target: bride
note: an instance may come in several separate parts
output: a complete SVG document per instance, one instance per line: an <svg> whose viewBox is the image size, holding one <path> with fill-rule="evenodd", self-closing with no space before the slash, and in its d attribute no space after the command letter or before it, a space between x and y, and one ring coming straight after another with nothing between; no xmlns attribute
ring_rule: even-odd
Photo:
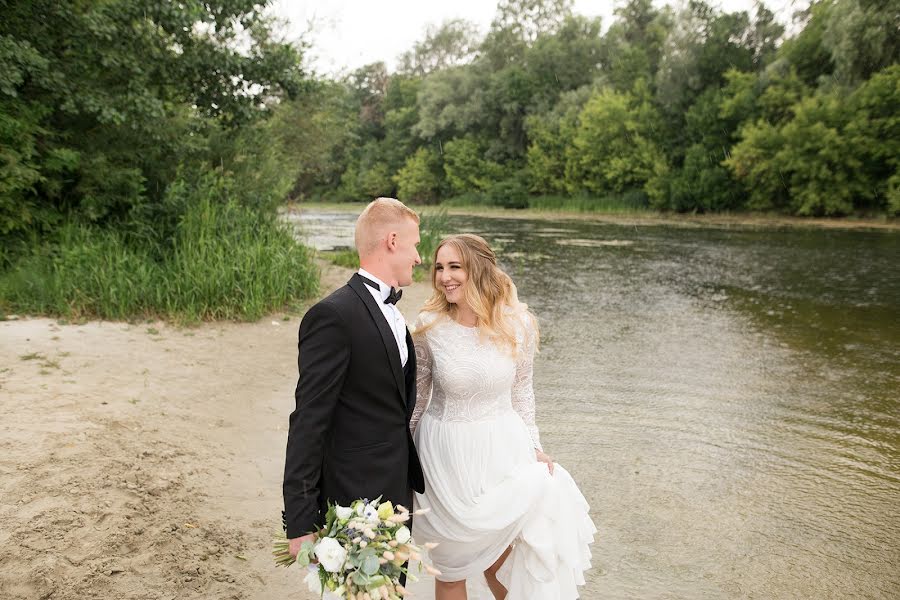
<svg viewBox="0 0 900 600"><path fill-rule="evenodd" d="M583 572L590 567L590 544L596 529L588 514L588 505L570 475L543 452L535 419L535 405L532 384L533 358L539 340L536 319L518 299L512 280L496 265L496 256L482 237L465 233L444 239L436 251L432 274L434 292L417 320L414 337L417 359L417 403L410 423L425 476L425 492L414 497L417 509L430 509L413 521L417 539L440 543L429 555L440 574L436 580L436 600L465 600L467 579L484 575L494 598L514 600L570 600L579 597L576 586L584 584Z"/></svg>

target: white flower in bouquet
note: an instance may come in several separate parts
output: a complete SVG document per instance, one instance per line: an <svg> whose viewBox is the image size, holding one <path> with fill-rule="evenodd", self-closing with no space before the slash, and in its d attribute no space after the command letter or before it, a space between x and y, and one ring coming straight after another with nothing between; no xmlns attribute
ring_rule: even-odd
<svg viewBox="0 0 900 600"><path fill-rule="evenodd" d="M411 536L410 530L406 526L402 526L396 531L395 538L398 543L403 544L407 543L410 540Z"/></svg>
<svg viewBox="0 0 900 600"><path fill-rule="evenodd" d="M414 582L416 577L408 570L407 560L420 561L422 549L412 538L409 527L402 524L410 519L409 510L402 506L395 506L389 501L381 502L379 498L374 501L356 500L348 507L330 505L324 525L313 533L318 539L317 543L305 542L295 558L290 552L290 541L282 534L274 540L273 553L276 564L287 567L294 564L303 567L318 559L318 566L310 566L311 571L304 580L311 592L325 600L363 599L370 600L401 600L409 592L398 583L405 574ZM437 570L419 561L418 569L439 575ZM435 544L426 544L425 548L431 549Z"/></svg>
<svg viewBox="0 0 900 600"><path fill-rule="evenodd" d="M363 513L364 518L370 523L375 524L380 521L377 508L371 504L365 506Z"/></svg>
<svg viewBox="0 0 900 600"><path fill-rule="evenodd" d="M319 540L315 547L315 554L321 565L327 572L334 573L341 572L348 553L337 539L326 537Z"/></svg>
<svg viewBox="0 0 900 600"><path fill-rule="evenodd" d="M307 585L310 592L317 596L322 596L322 588L318 570L317 567L310 566L308 574L304 579L304 581Z"/></svg>

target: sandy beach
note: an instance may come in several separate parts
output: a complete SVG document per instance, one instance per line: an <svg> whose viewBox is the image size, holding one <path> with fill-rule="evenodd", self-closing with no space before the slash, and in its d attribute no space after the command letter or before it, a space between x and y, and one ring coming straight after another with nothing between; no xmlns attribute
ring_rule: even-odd
<svg viewBox="0 0 900 600"><path fill-rule="evenodd" d="M269 556L272 533L280 529L281 489L286 431L296 380L296 345L299 317L277 314L252 324L214 323L188 328L158 323L90 322L64 325L54 319L22 317L0 323L0 597L7 599L47 599L306 598L300 569L276 569ZM407 288L401 306L410 320L428 293L425 283ZM323 265L322 290L328 291L345 282L351 271ZM430 597L430 582L421 581L417 598Z"/></svg>

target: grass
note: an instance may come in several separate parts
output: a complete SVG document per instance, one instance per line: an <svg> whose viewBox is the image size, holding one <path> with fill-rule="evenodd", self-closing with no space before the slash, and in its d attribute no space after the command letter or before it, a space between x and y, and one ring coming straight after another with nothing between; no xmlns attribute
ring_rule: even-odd
<svg viewBox="0 0 900 600"><path fill-rule="evenodd" d="M614 196L602 197L595 197L577 196L573 197L553 196L539 196L529 198L528 208L532 210L547 211L598 213L616 214L641 213L654 213L659 212L650 207L645 196L639 193L632 193Z"/></svg>
<svg viewBox="0 0 900 600"><path fill-rule="evenodd" d="M642 192L629 192L621 194L603 197L546 195L540 196L526 196L521 199L521 206L516 208L506 207L496 199L483 194L466 194L446 199L442 202L442 206L457 208L484 208L513 210L592 213L611 214L658 213L655 209L650 208L648 200Z"/></svg>
<svg viewBox="0 0 900 600"><path fill-rule="evenodd" d="M203 199L186 211L170 244L165 250L136 243L117 231L73 224L63 225L53 245L24 258L0 276L0 311L59 316L76 319L91 318L130 320L138 318L162 319L186 323L215 319L254 320L279 309L296 306L318 292L318 275L309 250L295 241L288 228L272 218L231 203L218 203Z"/></svg>
<svg viewBox="0 0 900 600"><path fill-rule="evenodd" d="M441 240L448 232L450 228L449 224L449 220L446 209L440 209L433 212L423 212L421 216L420 229L420 243L418 249L423 262L423 267L430 267L437 247Z"/></svg>
<svg viewBox="0 0 900 600"><path fill-rule="evenodd" d="M319 252L319 255L335 265L352 269L359 269L359 259L356 250L346 249L341 250L325 251Z"/></svg>

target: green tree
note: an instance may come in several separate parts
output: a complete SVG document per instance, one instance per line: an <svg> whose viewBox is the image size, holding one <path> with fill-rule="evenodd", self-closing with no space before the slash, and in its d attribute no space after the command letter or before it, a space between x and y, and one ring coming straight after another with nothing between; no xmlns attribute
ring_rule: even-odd
<svg viewBox="0 0 900 600"><path fill-rule="evenodd" d="M4 149L0 155L0 223L4 233L19 240L47 233L62 219L78 219L99 223L123 222L137 214L159 214L167 187L185 165L206 165L210 169L218 151L209 144L212 133L247 127L270 114L273 103L302 91L305 79L300 67L300 48L276 41L262 4L248 1L159 3L150 5L136 0L65 2L41 0L4 4L0 32L0 140ZM237 144L247 143L248 138L234 135L229 138Z"/></svg>
<svg viewBox="0 0 900 600"><path fill-rule="evenodd" d="M386 163L392 172L398 171L404 164L407 158L413 154L422 142L420 138L416 136L413 129L419 120L419 116L417 104L417 95L423 81L419 78L402 75L392 75L389 82L384 104L385 108L383 154Z"/></svg>
<svg viewBox="0 0 900 600"><path fill-rule="evenodd" d="M524 69L530 81L527 90L530 94L526 101L528 112L543 111L551 108L562 94L589 84L597 77L602 56L601 22L599 18L591 19L577 15L567 17L554 33L539 36L524 55Z"/></svg>
<svg viewBox="0 0 900 600"><path fill-rule="evenodd" d="M803 26L796 35L786 40L779 50L778 55L789 63L796 71L803 83L811 87L817 85L819 80L832 74L834 70L834 64L831 52L827 48L823 40L833 3L831 0L818 0L810 3L806 10L799 13L799 24Z"/></svg>
<svg viewBox="0 0 900 600"><path fill-rule="evenodd" d="M473 67L454 67L434 73L422 82L417 104L419 120L413 129L414 133L425 140L447 140L483 128L487 103L487 89L486 72Z"/></svg>
<svg viewBox="0 0 900 600"><path fill-rule="evenodd" d="M834 75L839 81L852 85L866 80L875 73L888 66L900 62L900 0L873 1L869 0L834 0L828 14L827 24L822 35L822 44L830 52L834 67Z"/></svg>
<svg viewBox="0 0 900 600"><path fill-rule="evenodd" d="M648 103L632 96L607 89L594 94L588 101L579 115L579 123L571 144L567 148L566 183L571 193L584 191L601 196L643 188L653 200L660 200L661 193L654 185L657 179L663 176L667 169L665 158L662 153L649 137L647 129L652 110Z"/></svg>
<svg viewBox="0 0 900 600"><path fill-rule="evenodd" d="M602 61L604 75L618 91L630 91L638 80L654 81L667 37L672 26L673 18L671 9L667 7L660 9L654 8L650 0L628 0L625 4L617 8L614 13L618 18L610 27L603 39Z"/></svg>
<svg viewBox="0 0 900 600"><path fill-rule="evenodd" d="M478 28L472 23L462 19L451 19L438 26L428 26L424 40L415 43L412 49L401 55L399 73L420 77L451 67L467 64L475 58L480 42Z"/></svg>
<svg viewBox="0 0 900 600"><path fill-rule="evenodd" d="M852 140L841 133L847 119L846 100L837 92L817 94L803 99L792 109L794 117L779 127L762 120L743 128L740 142L733 148L731 157L725 162L748 188L751 208L762 210L784 210L802 216L837 216L851 213L856 203L873 197L871 182L862 168L862 148L851 147Z"/></svg>
<svg viewBox="0 0 900 600"><path fill-rule="evenodd" d="M452 192L458 194L470 192L483 192L488 190L497 182L503 179L506 173L502 165L483 158L486 145L483 141L470 136L449 141L443 145L443 159L446 178Z"/></svg>
<svg viewBox="0 0 900 600"><path fill-rule="evenodd" d="M340 185L341 177L349 162L355 155L359 142L358 123L359 113L346 86L338 82L322 81L312 91L293 100L282 102L277 108L272 120L277 137L289 151L290 162L285 168L285 172L293 176L291 195L296 198L316 197L333 191Z"/></svg>
<svg viewBox="0 0 900 600"><path fill-rule="evenodd" d="M566 148L571 144L577 129L579 114L594 92L589 86L563 94L551 111L529 115L526 120L526 129L530 142L527 151L527 164L528 186L530 191L539 194L563 194L567 192L566 175Z"/></svg>
<svg viewBox="0 0 900 600"><path fill-rule="evenodd" d="M520 63L527 49L541 36L554 33L572 13L573 0L500 0L490 30L481 45L480 50L482 60L492 71L497 71L512 63Z"/></svg>
<svg viewBox="0 0 900 600"><path fill-rule="evenodd" d="M425 148L420 148L407 159L405 164L394 177L398 191L398 196L405 201L432 203L437 200L443 183L441 175L441 163L435 153Z"/></svg>
<svg viewBox="0 0 900 600"><path fill-rule="evenodd" d="M885 209L893 213L900 212L897 187L900 182L900 113L897 109L900 104L900 64L895 64L872 76L854 92L846 107L851 115L844 129L844 136L848 141L848 148L859 149L861 166L867 180L872 182L873 194L857 196L855 203L858 207L878 210Z"/></svg>

